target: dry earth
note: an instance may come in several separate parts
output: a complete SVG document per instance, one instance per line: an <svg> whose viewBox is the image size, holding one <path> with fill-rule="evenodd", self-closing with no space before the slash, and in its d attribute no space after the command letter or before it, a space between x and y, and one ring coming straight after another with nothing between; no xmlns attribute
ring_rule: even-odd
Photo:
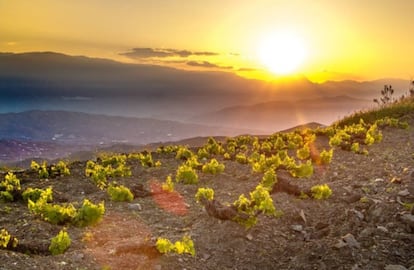
<svg viewBox="0 0 414 270"><path fill-rule="evenodd" d="M197 185L176 185L176 193L165 193L159 187L168 174L173 174L180 163L173 155L153 154L154 159L163 162L160 168L148 168L135 164L132 168L134 176L116 180L132 189L136 196L132 203L110 201L107 194L99 189L84 175L85 162L71 163L71 176L41 180L31 171L16 173L24 189L28 187L44 188L53 185L55 202L81 202L85 197L96 203L105 200L106 212L104 218L97 226L85 228L66 227L73 243L65 254L54 256L49 255L48 248L51 239L61 230L62 226L50 224L31 214L23 202L0 203L0 226L19 239L19 248L15 251L0 249L0 269L226 269L414 269L414 215L402 204L414 202L414 120L409 118L411 128L407 130L387 128L383 131L383 141L370 147L368 155L359 155L340 150L335 150L332 163L326 167L319 167L310 179L290 179L292 183L306 189L316 184L326 183L333 189L333 195L326 200L301 199L285 193L272 193L275 206L285 214L278 218L260 217L257 225L248 230L233 221L222 221L209 216L203 208L194 201L194 194L199 187L209 187L214 189L216 199L222 202L233 202L242 193L248 194L259 182L262 175L251 172L251 167L231 161L223 161L226 167L224 173L215 176L199 173L200 181ZM194 240L196 256L171 254L162 255L154 248L157 237L165 237L175 242L187 234ZM320 140L319 144L326 144L326 140Z"/></svg>

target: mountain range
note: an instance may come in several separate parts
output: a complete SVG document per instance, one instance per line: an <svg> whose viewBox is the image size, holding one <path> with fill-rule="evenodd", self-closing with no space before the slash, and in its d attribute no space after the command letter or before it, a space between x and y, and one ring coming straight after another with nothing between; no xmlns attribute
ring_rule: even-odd
<svg viewBox="0 0 414 270"><path fill-rule="evenodd" d="M229 107L254 105L267 102L280 101L294 101L306 99L319 99L347 96L358 99L371 100L378 96L384 84L393 84L397 96L406 91L409 85L407 80L388 79L366 82L347 81L318 84L310 82L307 78L300 76L268 82L243 78L229 72L209 72L180 70L168 67L138 64L127 64L105 59L90 58L82 56L72 56L51 52L18 53L0 53L0 113L33 110L61 110L110 115L171 120L188 121L197 116L219 111ZM351 111L356 106L350 106ZM246 123L245 128L252 123Z"/></svg>
<svg viewBox="0 0 414 270"><path fill-rule="evenodd" d="M408 80L388 79L364 82L349 81L313 83L301 75L268 82L243 78L229 72L209 72L181 70L163 66L122 63L110 60L67 55L51 52L34 52L30 53L0 53L0 139L4 147L0 151L0 159L11 160L16 157L16 153L29 153L40 157L48 153L47 157L58 155L56 151L61 145L72 146L65 154L88 147L107 146L118 143L141 145L156 142L174 141L197 136L232 136L240 134L268 134L309 122L316 122L327 125L352 112L373 107L372 99L378 97L385 84L394 86L396 96L406 93L409 84ZM15 151L11 149L13 145L20 148Z"/></svg>

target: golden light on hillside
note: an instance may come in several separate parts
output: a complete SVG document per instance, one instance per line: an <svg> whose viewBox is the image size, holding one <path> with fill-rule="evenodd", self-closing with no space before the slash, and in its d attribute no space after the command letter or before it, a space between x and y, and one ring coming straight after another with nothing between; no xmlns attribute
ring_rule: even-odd
<svg viewBox="0 0 414 270"><path fill-rule="evenodd" d="M258 53L260 60L268 70L278 75L287 75L296 72L302 63L303 63L306 56L306 51L304 41L298 36L293 33L285 31L285 32L274 33L270 34L262 39L259 44Z"/></svg>

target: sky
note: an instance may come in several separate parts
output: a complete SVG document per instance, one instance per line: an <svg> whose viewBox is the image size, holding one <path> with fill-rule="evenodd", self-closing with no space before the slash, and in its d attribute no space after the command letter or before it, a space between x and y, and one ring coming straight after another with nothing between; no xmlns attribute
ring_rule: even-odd
<svg viewBox="0 0 414 270"><path fill-rule="evenodd" d="M207 1L181 0L154 0L150 1L132 0L113 1L107 0L75 0L67 1L45 0L0 0L0 52L12 52L53 51L67 54L114 59L122 62L166 65L184 69L205 70L217 70L236 73L245 77L269 80L280 77L301 74L315 82L330 80L372 80L382 78L400 78L409 80L414 78L414 0L350 0L344 1L322 0L291 0L287 1L277 0L211 0ZM288 70L288 64L297 63Z"/></svg>

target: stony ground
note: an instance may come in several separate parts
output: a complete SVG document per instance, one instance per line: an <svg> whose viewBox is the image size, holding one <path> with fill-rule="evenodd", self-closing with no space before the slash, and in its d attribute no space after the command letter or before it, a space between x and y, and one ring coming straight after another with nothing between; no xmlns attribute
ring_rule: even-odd
<svg viewBox="0 0 414 270"><path fill-rule="evenodd" d="M153 155L154 159L163 162L160 168L148 168L135 164L133 168L133 176L116 180L132 189L137 196L131 203L110 201L107 194L96 187L84 174L84 161L71 164L71 176L40 180L34 173L27 171L18 173L23 188L53 186L55 202L81 202L85 197L94 202L105 201L106 212L103 220L96 226L85 228L67 226L67 230L72 239L72 244L65 254L52 256L48 252L49 241L64 227L50 224L32 215L23 202L0 203L0 226L19 239L21 249L13 251L0 249L0 269L226 269L414 269L414 215L405 205L414 202L414 121L410 119L411 128L407 130L387 128L383 131L383 141L370 147L368 155L359 155L336 149L332 163L326 167L319 167L310 179L290 179L292 183L306 189L316 184L326 183L333 189L333 194L328 200L301 199L285 193L272 194L275 206L285 214L278 218L260 217L257 225L248 230L233 221L223 221L210 217L194 199L194 194L199 187L209 187L215 189L215 198L224 203L234 201L242 193L248 194L258 183L263 175L251 173L251 167L230 161L224 161L226 168L223 174L213 176L200 173L200 182L196 185L176 185L176 193L164 193L159 186L169 174L175 174L175 170L180 163L173 155ZM161 255L155 248L156 237L164 237L174 241L181 239L183 235L189 235L195 243L196 256L171 254Z"/></svg>

